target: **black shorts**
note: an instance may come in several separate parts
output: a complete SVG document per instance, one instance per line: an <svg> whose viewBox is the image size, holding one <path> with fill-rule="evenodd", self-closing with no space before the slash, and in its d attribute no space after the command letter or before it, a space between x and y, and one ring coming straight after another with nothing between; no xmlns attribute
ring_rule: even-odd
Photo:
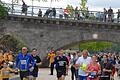
<svg viewBox="0 0 120 80"><path fill-rule="evenodd" d="M23 78L27 78L29 75L29 71L20 71L20 76L21 80L23 80Z"/></svg>
<svg viewBox="0 0 120 80"><path fill-rule="evenodd" d="M57 69L57 78L60 78L62 75L66 76L66 69Z"/></svg>
<svg viewBox="0 0 120 80"><path fill-rule="evenodd" d="M30 75L32 75L34 77L38 77L38 69L34 69L31 73L30 71Z"/></svg>
<svg viewBox="0 0 120 80"><path fill-rule="evenodd" d="M1 80L9 80L9 78L4 78Z"/></svg>

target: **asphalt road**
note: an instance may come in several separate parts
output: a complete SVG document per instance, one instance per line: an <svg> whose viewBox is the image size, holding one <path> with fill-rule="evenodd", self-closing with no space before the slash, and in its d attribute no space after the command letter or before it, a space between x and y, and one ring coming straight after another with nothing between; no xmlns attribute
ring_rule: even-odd
<svg viewBox="0 0 120 80"><path fill-rule="evenodd" d="M38 80L57 80L56 75L56 71L54 69L54 75L50 75L49 76L50 72L49 68L41 68L39 71L39 75L37 79ZM67 75L65 80L71 80L70 74L71 76L70 69L69 72L68 77ZM120 80L120 79L118 79L118 78L115 74L115 79L114 80Z"/></svg>

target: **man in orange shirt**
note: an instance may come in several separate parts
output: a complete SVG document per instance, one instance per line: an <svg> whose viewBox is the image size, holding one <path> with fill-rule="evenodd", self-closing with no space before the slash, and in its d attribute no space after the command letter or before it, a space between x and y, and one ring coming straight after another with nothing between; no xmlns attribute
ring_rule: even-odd
<svg viewBox="0 0 120 80"><path fill-rule="evenodd" d="M50 67L50 71L51 71L50 75L53 75L54 65L54 59L55 55L54 51L50 51L48 54L47 60L48 59L49 59Z"/></svg>

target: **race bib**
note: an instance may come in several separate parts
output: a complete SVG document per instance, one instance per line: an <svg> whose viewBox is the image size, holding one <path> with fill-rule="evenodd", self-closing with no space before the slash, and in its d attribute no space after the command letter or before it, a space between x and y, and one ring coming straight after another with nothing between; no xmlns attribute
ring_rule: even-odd
<svg viewBox="0 0 120 80"><path fill-rule="evenodd" d="M8 75L9 73L9 71L4 71L4 75Z"/></svg>
<svg viewBox="0 0 120 80"><path fill-rule="evenodd" d="M26 64L27 63L26 60L20 60L21 64Z"/></svg>
<svg viewBox="0 0 120 80"><path fill-rule="evenodd" d="M86 70L87 66L84 62L80 68L82 70Z"/></svg>
<svg viewBox="0 0 120 80"><path fill-rule="evenodd" d="M59 61L59 66L64 66L65 61L64 63L64 61Z"/></svg>

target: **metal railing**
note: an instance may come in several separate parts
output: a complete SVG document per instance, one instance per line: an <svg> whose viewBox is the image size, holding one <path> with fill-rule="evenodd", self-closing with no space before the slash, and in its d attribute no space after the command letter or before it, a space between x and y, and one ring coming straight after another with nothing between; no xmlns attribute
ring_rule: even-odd
<svg viewBox="0 0 120 80"><path fill-rule="evenodd" d="M106 21L104 21L104 13L99 11L88 11L88 16L87 17L83 15L82 11L79 11L79 14L80 16L76 18L75 15L75 14L74 12L72 16L68 15L68 17L67 18L64 16L64 12L63 14L63 18L61 19L68 19L81 20L90 21L94 20L95 21L107 22L108 20L108 15L107 13L107 17ZM28 4L27 16L36 16L37 18L39 9L43 10L42 11L42 17L43 17L47 9L51 8L50 7L46 7L36 6L29 6ZM8 7L8 13L11 14L20 15L24 15L26 14L22 14L22 5L14 4L4 3L4 6L7 7ZM113 21L111 21L117 23L118 22L117 17L117 13L113 13L112 16ZM60 12L59 14L60 8L55 8L56 10L56 17L53 18L60 18L59 16ZM48 16L47 18L51 18L53 17Z"/></svg>

